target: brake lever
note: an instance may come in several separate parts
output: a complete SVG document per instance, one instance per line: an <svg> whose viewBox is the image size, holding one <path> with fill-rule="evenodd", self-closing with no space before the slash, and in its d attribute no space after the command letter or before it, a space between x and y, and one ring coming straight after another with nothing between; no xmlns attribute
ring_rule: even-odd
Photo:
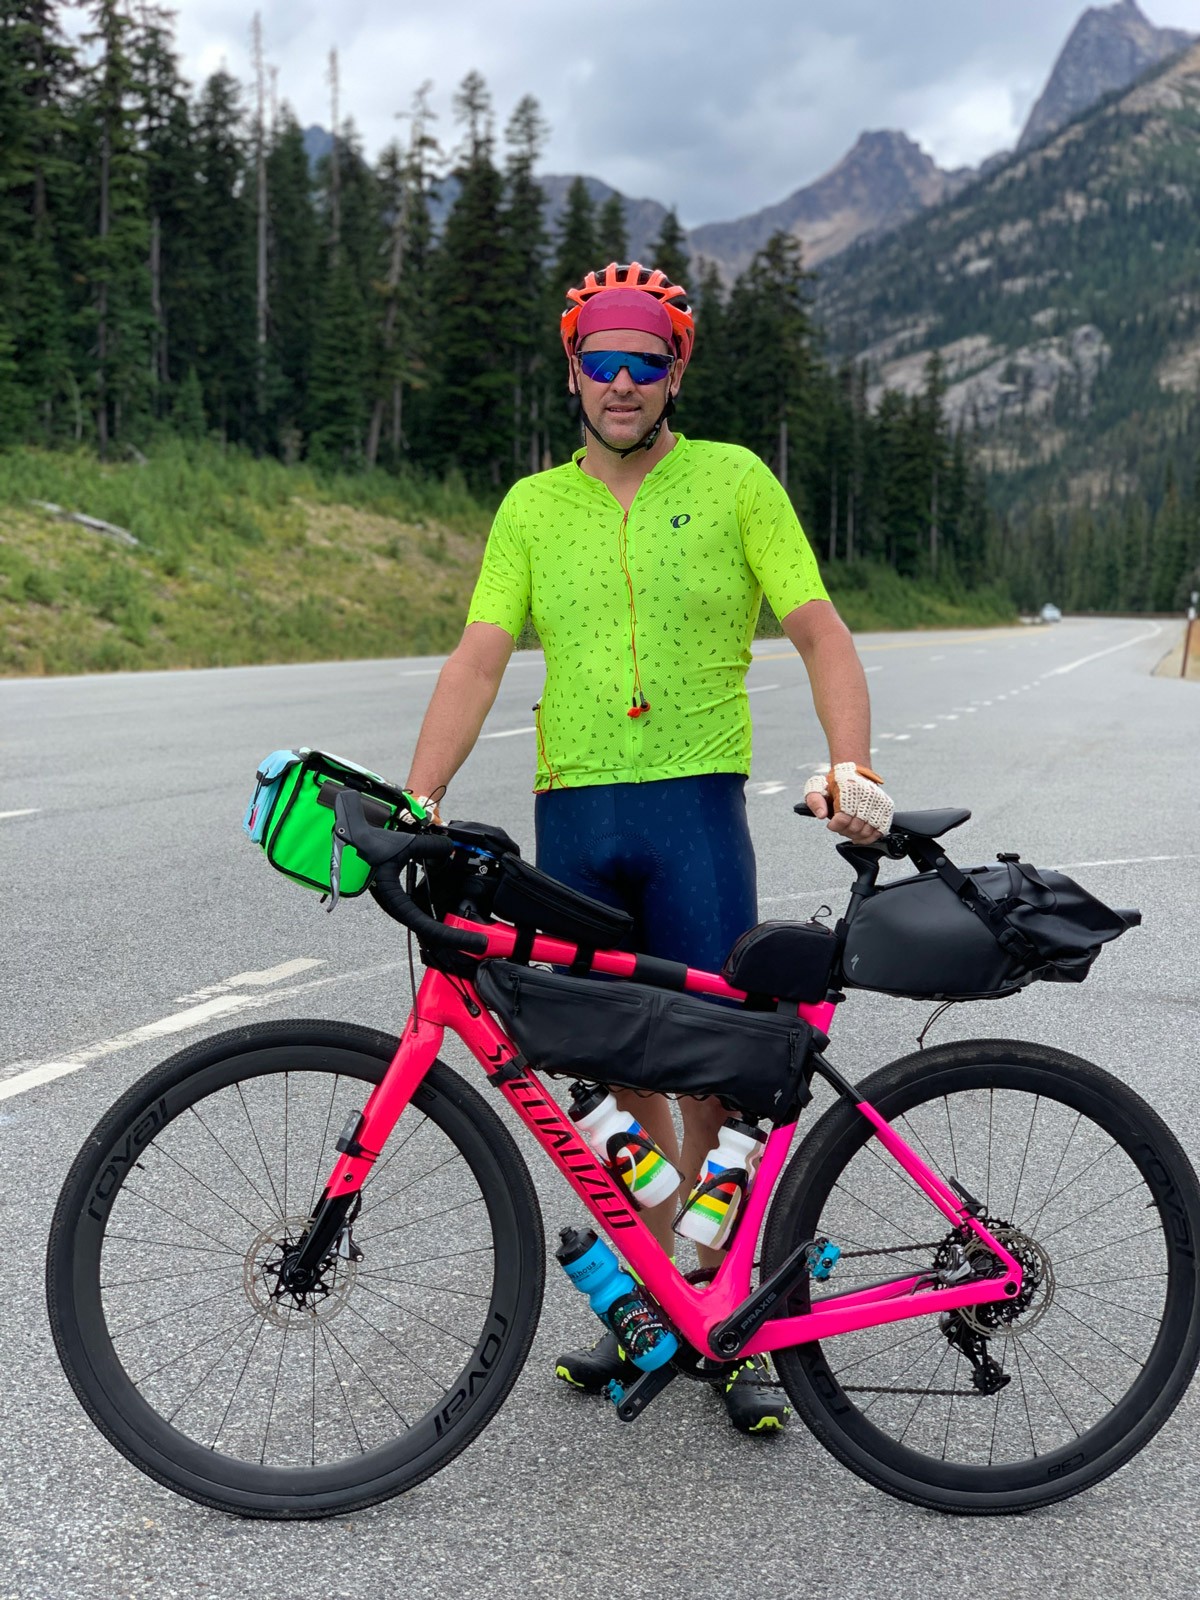
<svg viewBox="0 0 1200 1600"><path fill-rule="evenodd" d="M398 833L375 827L368 822L365 816L361 795L357 790L342 788L334 797L335 825L334 829L335 845L349 843L368 864L375 868L403 858L412 850L418 836L414 833Z"/></svg>

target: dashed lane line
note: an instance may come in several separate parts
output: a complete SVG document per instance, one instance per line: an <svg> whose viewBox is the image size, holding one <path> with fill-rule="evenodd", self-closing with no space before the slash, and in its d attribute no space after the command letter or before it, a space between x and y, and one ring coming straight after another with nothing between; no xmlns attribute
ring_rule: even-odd
<svg viewBox="0 0 1200 1600"><path fill-rule="evenodd" d="M479 736L481 740L505 738L536 732L535 725L527 725L515 728L484 733Z"/></svg>
<svg viewBox="0 0 1200 1600"><path fill-rule="evenodd" d="M1155 623L1150 625L1150 630L1112 646L1051 670L1042 676L1045 679L1069 673L1082 666L1121 650L1154 638L1161 634L1162 629L1159 624Z"/></svg>
<svg viewBox="0 0 1200 1600"><path fill-rule="evenodd" d="M23 809L11 810L0 812L0 820L8 819L37 814L41 808L25 808Z"/></svg>
<svg viewBox="0 0 1200 1600"><path fill-rule="evenodd" d="M341 982L373 979L406 968L407 961L393 961L378 967L325 976L283 988L274 988L257 993L230 993L127 1031L112 1038L69 1052L58 1059L35 1063L18 1062L0 1070L0 1101L11 1098L33 1088L78 1071L95 1061L149 1041L189 1031L216 1018L273 1005L282 1000Z"/></svg>
<svg viewBox="0 0 1200 1600"><path fill-rule="evenodd" d="M323 960L314 958L296 958L268 969L244 972L180 997L177 1003L202 1002L229 991L247 987L260 988L270 986L317 966L325 964Z"/></svg>

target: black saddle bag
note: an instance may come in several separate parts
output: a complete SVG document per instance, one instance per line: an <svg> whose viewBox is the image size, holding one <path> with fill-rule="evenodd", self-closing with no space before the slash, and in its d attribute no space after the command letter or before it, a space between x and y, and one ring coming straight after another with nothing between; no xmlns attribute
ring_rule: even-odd
<svg viewBox="0 0 1200 1600"><path fill-rule="evenodd" d="M503 1024L532 1067L614 1087L691 1096L713 1095L747 1117L789 1122L809 1097L806 1068L815 1033L800 1017L737 1010L669 991L632 984L568 976L499 959L482 962L475 979L480 996Z"/></svg>
<svg viewBox="0 0 1200 1600"><path fill-rule="evenodd" d="M921 999L1000 998L1036 980L1082 982L1103 944L1126 932L1129 923L1066 875L1001 856L999 865L960 869L946 861L940 868L884 885L862 903L848 925L842 959L843 982L850 986Z"/></svg>

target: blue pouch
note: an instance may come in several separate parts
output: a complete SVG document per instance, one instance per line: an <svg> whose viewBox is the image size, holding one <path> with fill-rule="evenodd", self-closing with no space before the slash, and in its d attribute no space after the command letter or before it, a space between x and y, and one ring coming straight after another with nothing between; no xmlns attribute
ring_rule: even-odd
<svg viewBox="0 0 1200 1600"><path fill-rule="evenodd" d="M308 746L297 749L275 751L265 758L256 773L256 784L242 823L243 830L253 843L263 844L267 825L284 780L290 770L310 753Z"/></svg>

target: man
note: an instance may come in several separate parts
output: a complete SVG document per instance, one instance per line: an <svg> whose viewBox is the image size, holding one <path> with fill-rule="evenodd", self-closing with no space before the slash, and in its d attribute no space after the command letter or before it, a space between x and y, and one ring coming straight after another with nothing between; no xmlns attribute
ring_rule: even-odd
<svg viewBox="0 0 1200 1600"><path fill-rule="evenodd" d="M422 727L407 787L421 797L440 794L473 747L524 623L531 613L546 655L546 682L536 714L537 754L535 817L538 865L557 879L633 914L638 951L716 971L737 937L758 921L754 862L743 795L750 761L750 719L744 680L763 592L806 664L815 708L828 742L832 775L808 780L809 807L846 838L868 843L890 824L891 803L870 767L867 685L850 635L830 602L786 492L759 458L741 447L692 441L672 432L668 421L693 347L694 323L683 289L635 263L603 269L569 292L562 328L570 391L580 398L584 444L568 464L521 480L509 492L496 515L462 641L443 667ZM665 1097L619 1096L691 1184L727 1113L717 1101L684 1101L681 1155ZM736 1427L757 1434L781 1427L787 1412L756 1357L723 1377L726 1406ZM593 1349L561 1357L557 1375L592 1393L630 1373L611 1334ZM647 1224L673 1254L672 1203L647 1213ZM701 1264L715 1265L720 1255L701 1249Z"/></svg>

